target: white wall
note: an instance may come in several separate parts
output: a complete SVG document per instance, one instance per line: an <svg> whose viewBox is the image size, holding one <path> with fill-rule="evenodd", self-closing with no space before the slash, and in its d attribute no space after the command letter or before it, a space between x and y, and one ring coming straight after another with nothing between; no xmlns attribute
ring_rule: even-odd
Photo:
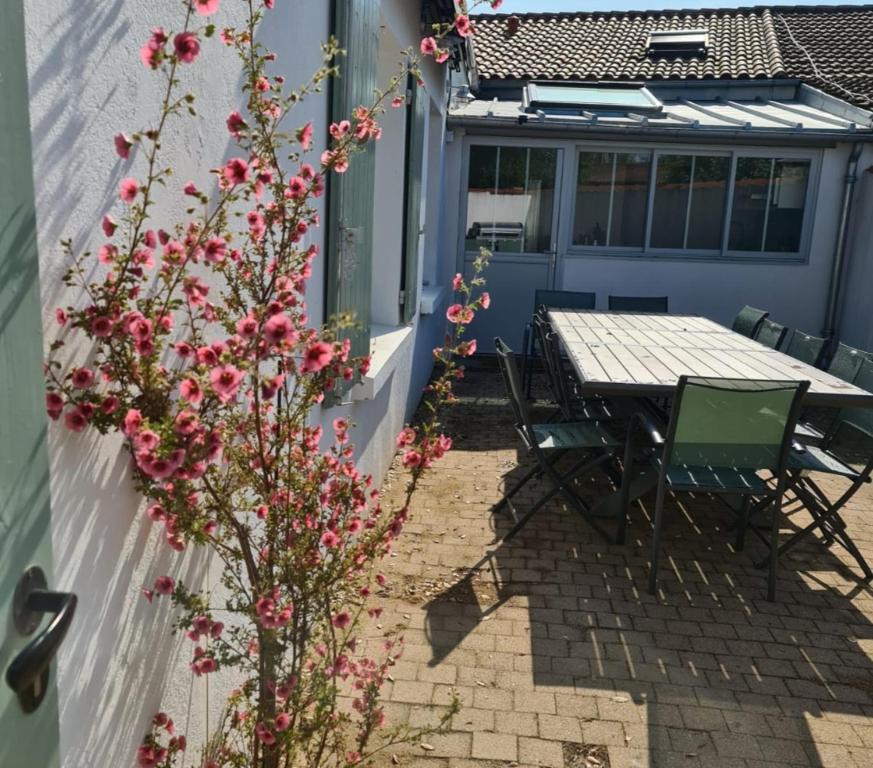
<svg viewBox="0 0 873 768"><path fill-rule="evenodd" d="M59 678L62 759L65 767L130 765L152 714L163 706L195 745L201 735L208 705L221 705L215 679L209 703L203 679L195 684L187 667L192 643L169 641L170 614L166 604L148 605L140 591L162 573L186 575L194 586L205 582L204 556L175 557L145 516L130 483L126 456L118 441L102 441L54 427L49 430L56 586L79 594L78 614L60 655ZM55 306L82 301L77 291L64 290L59 279L66 268L57 241L69 235L79 249L99 244L99 219L115 204L117 183L123 176L142 174L142 157L123 162L115 156L112 137L117 131L138 129L154 115L159 79L140 64L138 52L153 26L179 27L181 5L175 0L141 3L118 0L78 0L74 3L25 1L33 151L46 343L58 336L53 314ZM229 145L224 119L238 105L239 68L234 54L216 41L204 47L204 60L181 74L201 98L198 117L164 144L179 185L190 179L205 187L209 184L208 170L226 158ZM301 81L320 64L317 42L328 35L328 4L321 0L278 3L262 39L278 51L277 72L283 70L292 82ZM325 100L318 97L304 104L296 122L317 119L317 136L325 135ZM321 317L323 268L317 265L310 300L313 317ZM159 204L157 219L176 220L179 198ZM242 9L241 3L222 3L222 21L230 24Z"/></svg>

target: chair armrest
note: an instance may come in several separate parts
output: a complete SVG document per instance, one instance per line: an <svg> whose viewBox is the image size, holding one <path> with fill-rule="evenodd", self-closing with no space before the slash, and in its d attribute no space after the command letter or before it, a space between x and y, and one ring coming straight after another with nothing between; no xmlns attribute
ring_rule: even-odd
<svg viewBox="0 0 873 768"><path fill-rule="evenodd" d="M652 417L643 411L636 411L631 416L628 423L627 436L628 443L630 444L633 433L638 430L645 434L651 442L653 446L660 446L664 444L665 440L661 432L661 428L657 425Z"/></svg>

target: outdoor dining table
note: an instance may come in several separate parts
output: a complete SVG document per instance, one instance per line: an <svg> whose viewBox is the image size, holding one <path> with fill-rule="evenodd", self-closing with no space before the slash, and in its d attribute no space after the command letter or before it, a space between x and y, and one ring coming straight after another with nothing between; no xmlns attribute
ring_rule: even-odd
<svg viewBox="0 0 873 768"><path fill-rule="evenodd" d="M707 318L691 315L653 314L588 310L551 310L549 318L579 379L582 393L617 397L656 398L671 397L681 375L711 378L787 381L809 380L810 386L804 401L805 406L835 407L852 406L873 407L873 395L828 373L741 335Z"/></svg>

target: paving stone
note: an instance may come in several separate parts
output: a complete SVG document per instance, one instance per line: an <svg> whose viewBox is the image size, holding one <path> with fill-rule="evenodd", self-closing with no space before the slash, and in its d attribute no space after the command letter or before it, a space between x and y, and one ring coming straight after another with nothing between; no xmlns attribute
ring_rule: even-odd
<svg viewBox="0 0 873 768"><path fill-rule="evenodd" d="M472 757L479 759L514 761L518 760L518 750L517 737L507 734L481 733L473 733Z"/></svg>

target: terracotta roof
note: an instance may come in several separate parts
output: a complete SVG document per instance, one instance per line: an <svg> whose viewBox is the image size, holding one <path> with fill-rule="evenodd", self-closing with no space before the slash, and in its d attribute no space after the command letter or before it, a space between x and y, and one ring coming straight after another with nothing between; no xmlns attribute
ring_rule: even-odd
<svg viewBox="0 0 873 768"><path fill-rule="evenodd" d="M866 107L873 97L873 6L773 6L735 9L506 14L481 15L474 18L473 48L479 77L484 81L540 79L552 80L799 79ZM647 53L648 32L668 29L707 29L710 48L705 56L661 56Z"/></svg>

